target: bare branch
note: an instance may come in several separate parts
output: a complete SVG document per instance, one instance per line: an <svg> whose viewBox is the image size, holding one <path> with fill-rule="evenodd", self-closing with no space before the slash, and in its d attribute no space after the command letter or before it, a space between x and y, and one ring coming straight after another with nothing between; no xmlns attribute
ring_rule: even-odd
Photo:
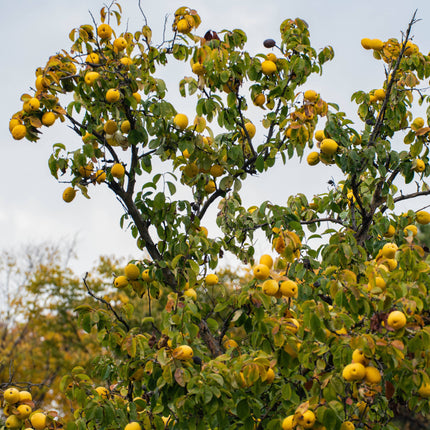
<svg viewBox="0 0 430 430"><path fill-rule="evenodd" d="M142 14L144 21L146 27L148 24L148 22L145 14L141 5L141 0L138 1L138 6Z"/></svg>
<svg viewBox="0 0 430 430"><path fill-rule="evenodd" d="M335 218L331 217L327 217L325 218L319 218L306 221L300 221L301 226L302 225L305 225L314 224L322 222L330 222L335 223L340 225L345 226L345 224L342 220Z"/></svg>
<svg viewBox="0 0 430 430"><path fill-rule="evenodd" d="M105 300L104 299L97 296L92 292L87 283L88 271L83 279L84 284L88 292L88 294L96 300L106 305L106 306L114 315L116 319L124 325L127 331L131 330L130 329L128 325L124 319L119 315L117 313L110 303Z"/></svg>

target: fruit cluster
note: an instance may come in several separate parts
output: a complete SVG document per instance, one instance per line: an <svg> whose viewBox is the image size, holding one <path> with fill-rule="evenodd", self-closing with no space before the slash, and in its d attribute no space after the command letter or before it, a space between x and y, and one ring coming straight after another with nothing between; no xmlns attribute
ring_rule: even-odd
<svg viewBox="0 0 430 430"><path fill-rule="evenodd" d="M3 392L4 404L3 412L6 417L5 426L8 429L21 429L25 425L26 429L43 430L45 429L48 423L48 416L39 411L33 412L34 404L32 400L32 396L30 392L25 390L21 391L13 387L9 387Z"/></svg>

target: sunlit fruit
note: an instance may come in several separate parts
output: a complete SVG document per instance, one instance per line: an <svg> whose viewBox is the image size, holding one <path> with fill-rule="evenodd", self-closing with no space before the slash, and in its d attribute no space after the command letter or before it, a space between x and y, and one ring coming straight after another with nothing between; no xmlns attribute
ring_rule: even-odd
<svg viewBox="0 0 430 430"><path fill-rule="evenodd" d="M177 31L180 33L186 34L190 32L192 27L190 26L188 21L187 20L183 18L184 19L180 19L177 24Z"/></svg>
<svg viewBox="0 0 430 430"><path fill-rule="evenodd" d="M98 386L100 387L96 387L95 391L96 391L98 395L104 399L106 399L108 398L110 393L108 389L102 386Z"/></svg>
<svg viewBox="0 0 430 430"><path fill-rule="evenodd" d="M213 193L216 189L216 185L214 181L210 179L204 187L205 192L209 194Z"/></svg>
<svg viewBox="0 0 430 430"><path fill-rule="evenodd" d="M13 387L10 387L5 390L3 394L4 400L9 404L14 404L18 402L20 398L19 391L19 390Z"/></svg>
<svg viewBox="0 0 430 430"><path fill-rule="evenodd" d="M397 260L393 259L387 259L384 261L384 265L386 265L388 267L389 271L396 269L397 265L398 265Z"/></svg>
<svg viewBox="0 0 430 430"><path fill-rule="evenodd" d="M175 359L177 359L187 361L192 359L193 355L193 350L190 346L186 345L181 345L179 346L173 350L172 354Z"/></svg>
<svg viewBox="0 0 430 430"><path fill-rule="evenodd" d="M105 122L103 128L105 132L106 133L112 135L118 130L118 127L116 122L112 120L109 120Z"/></svg>
<svg viewBox="0 0 430 430"><path fill-rule="evenodd" d="M138 279L140 275L140 271L137 265L133 263L129 263L124 269L124 273L126 277L130 280L134 280Z"/></svg>
<svg viewBox="0 0 430 430"><path fill-rule="evenodd" d="M225 170L223 169L225 168L220 165L216 164L212 166L211 166L209 170L209 172L214 178L219 177L223 175Z"/></svg>
<svg viewBox="0 0 430 430"><path fill-rule="evenodd" d="M397 311L392 311L388 316L387 320L387 324L395 330L398 330L402 328L406 325L407 320L405 315L403 312L396 310Z"/></svg>
<svg viewBox="0 0 430 430"><path fill-rule="evenodd" d="M56 115L52 112L45 112L42 116L41 120L43 125L47 126L48 127L54 124L56 119Z"/></svg>
<svg viewBox="0 0 430 430"><path fill-rule="evenodd" d="M32 408L28 405L24 404L17 406L18 418L23 420L29 417L32 412Z"/></svg>
<svg viewBox="0 0 430 430"><path fill-rule="evenodd" d="M424 161L420 159L416 159L415 161L415 165L414 169L417 173L421 173L421 172L425 171L426 165Z"/></svg>
<svg viewBox="0 0 430 430"><path fill-rule="evenodd" d="M105 171L100 169L101 170L97 170L95 177L96 182L99 184L105 181L106 179L106 173Z"/></svg>
<svg viewBox="0 0 430 430"><path fill-rule="evenodd" d="M388 238L394 236L394 235L396 231L395 227L394 226L390 224L385 234L384 233L384 237Z"/></svg>
<svg viewBox="0 0 430 430"><path fill-rule="evenodd" d="M110 38L112 35L113 31L111 27L107 24L102 24L98 26L97 31L98 36L102 39L110 39Z"/></svg>
<svg viewBox="0 0 430 430"><path fill-rule="evenodd" d="M36 430L43 430L46 426L47 418L45 414L40 412L38 412L31 415L30 420L32 427Z"/></svg>
<svg viewBox="0 0 430 430"><path fill-rule="evenodd" d="M19 402L31 402L32 400L32 396L30 392L25 390L19 392Z"/></svg>
<svg viewBox="0 0 430 430"><path fill-rule="evenodd" d="M381 255L386 258L389 259L394 258L395 255L398 249L397 245L394 243L386 243L381 250Z"/></svg>
<svg viewBox="0 0 430 430"><path fill-rule="evenodd" d="M35 98L31 98L28 102L30 110L32 111L36 111L39 110L40 106L40 102L39 99Z"/></svg>
<svg viewBox="0 0 430 430"><path fill-rule="evenodd" d="M188 297L195 301L197 300L197 293L194 288L189 288L185 290L183 294L184 294L185 297Z"/></svg>
<svg viewBox="0 0 430 430"><path fill-rule="evenodd" d="M277 67L275 63L274 62L269 60L266 60L262 62L261 67L263 74L267 75L271 75L275 73L277 71Z"/></svg>
<svg viewBox="0 0 430 430"><path fill-rule="evenodd" d="M292 430L295 428L296 424L295 415L289 415L291 416L287 416L282 422L282 430Z"/></svg>
<svg viewBox="0 0 430 430"><path fill-rule="evenodd" d="M90 177L94 167L92 162L89 162L88 164L84 166L80 166L78 170L80 175L84 178L88 178Z"/></svg>
<svg viewBox="0 0 430 430"><path fill-rule="evenodd" d="M100 78L100 74L98 72L92 71L90 71L86 73L84 79L86 84L91 85L92 85Z"/></svg>
<svg viewBox="0 0 430 430"><path fill-rule="evenodd" d="M38 75L35 82L36 90L38 91L42 91L46 89L50 86L50 82L48 78L44 77L43 75Z"/></svg>
<svg viewBox="0 0 430 430"><path fill-rule="evenodd" d="M405 236L409 236L411 234L414 238L418 233L418 228L414 225L411 224L411 225L406 226L404 229L404 234Z"/></svg>
<svg viewBox="0 0 430 430"><path fill-rule="evenodd" d="M365 367L363 364L359 363L351 363L346 366L343 370L342 375L345 380L348 381L362 380L365 376Z"/></svg>
<svg viewBox="0 0 430 430"><path fill-rule="evenodd" d="M129 121L128 120L124 120L121 124L120 129L122 133L128 133L130 130L131 126Z"/></svg>
<svg viewBox="0 0 430 430"><path fill-rule="evenodd" d="M147 282L153 281L152 280L152 276L149 269L145 269L142 273L142 279Z"/></svg>
<svg viewBox="0 0 430 430"><path fill-rule="evenodd" d="M270 271L269 267L267 265L263 264L257 264L253 269L253 273L255 278L259 280L264 280L268 278Z"/></svg>
<svg viewBox="0 0 430 430"><path fill-rule="evenodd" d="M280 283L279 290L284 297L295 297L298 293L298 287L297 283L291 280L285 280Z"/></svg>
<svg viewBox="0 0 430 430"><path fill-rule="evenodd" d="M262 285L262 290L265 294L270 296L274 296L278 293L279 287L278 283L277 281L272 279L267 279Z"/></svg>
<svg viewBox="0 0 430 430"><path fill-rule="evenodd" d="M124 430L142 430L142 429L139 423L137 422L129 422L124 428Z"/></svg>
<svg viewBox="0 0 430 430"><path fill-rule="evenodd" d="M114 279L114 286L119 289L124 288L129 284L129 282L126 276L122 275L117 277Z"/></svg>
<svg viewBox="0 0 430 430"><path fill-rule="evenodd" d="M119 163L115 163L111 168L111 175L116 178L119 179L120 179L124 176L125 172L125 169L123 165Z"/></svg>
<svg viewBox="0 0 430 430"><path fill-rule="evenodd" d="M332 139L325 138L327 139L322 140L320 147L321 152L326 155L330 156L334 155L337 151L338 150L338 146L337 142Z"/></svg>
<svg viewBox="0 0 430 430"><path fill-rule="evenodd" d="M429 398L430 396L430 383L426 382L424 382L420 387L418 390L418 394L422 397L425 398Z"/></svg>
<svg viewBox="0 0 430 430"><path fill-rule="evenodd" d="M416 117L411 124L411 129L415 131L416 131L420 129L424 126L424 119L421 117Z"/></svg>
<svg viewBox="0 0 430 430"><path fill-rule="evenodd" d="M274 370L271 368L269 368L266 373L266 377L265 382L269 384L273 383L274 380L276 376Z"/></svg>
<svg viewBox="0 0 430 430"><path fill-rule="evenodd" d="M204 75L205 71L203 64L199 63L195 63L192 65L192 69L193 73L194 73L200 76L203 75Z"/></svg>
<svg viewBox="0 0 430 430"><path fill-rule="evenodd" d="M384 89L378 89L374 91L374 96L375 96L377 100L384 100L386 94Z"/></svg>
<svg viewBox="0 0 430 430"><path fill-rule="evenodd" d="M308 101L312 102L316 101L318 97L318 93L316 91L312 90L308 90L304 92L304 99Z"/></svg>
<svg viewBox="0 0 430 430"><path fill-rule="evenodd" d="M344 421L341 425L340 430L355 430L355 428L354 424L350 421Z"/></svg>
<svg viewBox="0 0 430 430"><path fill-rule="evenodd" d="M264 94L262 93L260 93L256 95L253 100L254 105L259 106L259 107L263 106L266 101L266 98Z"/></svg>
<svg viewBox="0 0 430 430"><path fill-rule="evenodd" d="M76 190L72 187L67 187L63 192L62 198L66 203L70 203L75 198L76 194Z"/></svg>
<svg viewBox="0 0 430 430"><path fill-rule="evenodd" d="M380 371L376 368L372 366L367 366L365 369L365 381L369 384L371 385L380 383L382 378L381 375Z"/></svg>
<svg viewBox="0 0 430 430"><path fill-rule="evenodd" d="M269 53L266 55L266 59L275 63L277 60L277 58L275 54L273 53Z"/></svg>
<svg viewBox="0 0 430 430"><path fill-rule="evenodd" d="M119 37L115 39L113 43L114 48L118 51L120 51L124 50L127 46L127 42L125 38L123 37Z"/></svg>
<svg viewBox="0 0 430 430"><path fill-rule="evenodd" d="M141 100L141 97L140 93L136 92L132 94L133 97L139 104Z"/></svg>
<svg viewBox="0 0 430 430"><path fill-rule="evenodd" d="M130 58L125 56L121 58L120 61L121 64L127 67L131 66L133 64L133 60Z"/></svg>
<svg viewBox="0 0 430 430"><path fill-rule="evenodd" d="M173 121L177 129L178 128L180 130L184 130L187 128L188 124L188 117L184 114L178 113L180 114L175 115Z"/></svg>
<svg viewBox="0 0 430 430"><path fill-rule="evenodd" d="M218 276L214 274L208 274L205 278L205 283L208 285L214 285L218 284L219 280L218 281Z"/></svg>
<svg viewBox="0 0 430 430"><path fill-rule="evenodd" d="M17 429L21 427L22 423L22 421L15 415L11 415L9 416L8 416L4 424L5 424L5 428L10 429Z"/></svg>
<svg viewBox="0 0 430 430"><path fill-rule="evenodd" d="M430 213L426 211L422 210L417 212L416 213L416 220L419 224L424 225L430 223Z"/></svg>
<svg viewBox="0 0 430 430"><path fill-rule="evenodd" d="M246 122L245 125L245 129L247 133L247 134L251 139L255 136L256 132L256 128L254 124L250 122ZM242 135L246 136L246 134L242 129Z"/></svg>
<svg viewBox="0 0 430 430"><path fill-rule="evenodd" d="M18 124L13 128L11 133L13 138L16 140L20 140L24 138L26 135L27 131L26 126L22 124Z"/></svg>
<svg viewBox="0 0 430 430"><path fill-rule="evenodd" d="M9 131L12 132L13 128L16 126L21 124L21 121L20 120L16 118L12 118L9 122Z"/></svg>
<svg viewBox="0 0 430 430"><path fill-rule="evenodd" d="M320 142L326 138L324 131L325 130L317 130L314 135L315 139L319 142Z"/></svg>
<svg viewBox="0 0 430 430"><path fill-rule="evenodd" d="M363 48L368 50L371 49L371 39L367 38L364 38L361 40L361 44Z"/></svg>
<svg viewBox="0 0 430 430"><path fill-rule="evenodd" d="M383 48L384 44L380 39L370 39L369 45L371 49L379 51L380 50Z"/></svg>
<svg viewBox="0 0 430 430"><path fill-rule="evenodd" d="M93 52L93 53L88 54L85 61L87 62L85 63L98 64L99 64L100 60L99 56L98 54Z"/></svg>
<svg viewBox="0 0 430 430"><path fill-rule="evenodd" d="M106 101L110 103L114 103L120 100L120 91L116 89L110 88L106 93Z"/></svg>
<svg viewBox="0 0 430 430"><path fill-rule="evenodd" d="M362 364L365 366L368 364L369 360L365 357L364 352L360 349L356 349L353 351L352 358L353 362Z"/></svg>
<svg viewBox="0 0 430 430"><path fill-rule="evenodd" d="M314 166L318 164L320 161L319 153L315 151L312 152L307 155L307 162L310 166Z"/></svg>
<svg viewBox="0 0 430 430"><path fill-rule="evenodd" d="M269 255L268 254L264 254L260 257L259 264L263 264L267 266L270 270L272 268L274 261L273 263L273 258Z"/></svg>
<svg viewBox="0 0 430 430"><path fill-rule="evenodd" d="M299 425L300 425L305 429L309 429L313 427L315 423L316 419L316 417L313 411L309 410L307 410L302 414L298 417L297 421Z"/></svg>
<svg viewBox="0 0 430 430"><path fill-rule="evenodd" d="M386 281L380 276L376 276L374 282L375 282L375 286L379 288L384 289L386 286Z"/></svg>

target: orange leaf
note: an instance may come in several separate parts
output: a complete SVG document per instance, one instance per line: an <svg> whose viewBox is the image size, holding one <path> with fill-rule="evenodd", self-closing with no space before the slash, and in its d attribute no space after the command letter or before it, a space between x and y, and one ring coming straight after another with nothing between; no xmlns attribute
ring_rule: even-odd
<svg viewBox="0 0 430 430"><path fill-rule="evenodd" d="M416 135L419 136L426 134L430 131L430 127L424 127L416 131Z"/></svg>
<svg viewBox="0 0 430 430"><path fill-rule="evenodd" d="M398 340L395 340L391 342L391 345L395 348L402 351L404 350L404 345L402 341Z"/></svg>

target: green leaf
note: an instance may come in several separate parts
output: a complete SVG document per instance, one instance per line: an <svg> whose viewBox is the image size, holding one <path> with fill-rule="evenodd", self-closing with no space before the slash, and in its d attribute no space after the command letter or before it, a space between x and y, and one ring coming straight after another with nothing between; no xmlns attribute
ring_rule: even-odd
<svg viewBox="0 0 430 430"><path fill-rule="evenodd" d="M264 171L264 157L260 154L257 158L255 162L255 166L257 170L261 173Z"/></svg>
<svg viewBox="0 0 430 430"><path fill-rule="evenodd" d="M246 399L242 399L237 405L237 414L240 419L245 420L248 416L249 418L250 410L248 403Z"/></svg>

